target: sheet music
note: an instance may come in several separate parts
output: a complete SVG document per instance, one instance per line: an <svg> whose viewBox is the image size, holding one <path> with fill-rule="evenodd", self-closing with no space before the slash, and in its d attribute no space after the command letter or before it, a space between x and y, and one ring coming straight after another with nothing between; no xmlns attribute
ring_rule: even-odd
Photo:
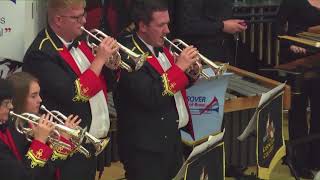
<svg viewBox="0 0 320 180"><path fill-rule="evenodd" d="M267 92L262 94L257 108L259 108L268 101L269 101L271 97L272 97L276 94L277 94L282 90L283 90L286 84L284 83L283 83L279 85Z"/></svg>
<svg viewBox="0 0 320 180"><path fill-rule="evenodd" d="M203 152L210 147L221 140L222 140L222 139L224 135L224 131L214 136L209 135L208 139L209 140L195 147L187 159L187 161L191 158Z"/></svg>
<svg viewBox="0 0 320 180"><path fill-rule="evenodd" d="M183 179L186 171L187 165L190 161L191 158L196 156L200 154L209 148L221 141L224 135L225 129L220 133L214 136L209 136L208 141L205 142L195 147L194 148L187 159L183 164L179 171L173 180L179 180Z"/></svg>
<svg viewBox="0 0 320 180"><path fill-rule="evenodd" d="M257 112L256 110L254 114L251 118L247 126L240 136L237 137L238 140L241 141L245 140L251 133L256 131L256 122Z"/></svg>
<svg viewBox="0 0 320 180"><path fill-rule="evenodd" d="M240 136L237 137L238 140L241 141L245 140L251 133L256 131L256 124L258 111L262 105L263 105L272 99L274 96L282 91L283 91L284 88L286 84L284 83L282 83L271 90L267 92L262 94L257 108L254 114L251 118L247 126Z"/></svg>

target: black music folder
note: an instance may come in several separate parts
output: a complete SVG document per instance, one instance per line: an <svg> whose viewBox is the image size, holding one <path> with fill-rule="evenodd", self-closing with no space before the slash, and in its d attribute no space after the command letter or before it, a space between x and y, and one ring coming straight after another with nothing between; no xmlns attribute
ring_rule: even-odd
<svg viewBox="0 0 320 180"><path fill-rule="evenodd" d="M174 179L173 180L225 180L225 159L224 144L222 140L224 132L222 132L214 136L210 136L207 141L195 147L187 159L184 163Z"/></svg>
<svg viewBox="0 0 320 180"><path fill-rule="evenodd" d="M257 145L256 152L257 170L258 178L263 179L270 179L270 173L277 163L286 153L285 149L285 145L283 135L283 96L285 84L284 83L265 93L262 95L258 106L255 112L248 125L242 134L238 138L238 140L243 141L250 135L255 134Z"/></svg>

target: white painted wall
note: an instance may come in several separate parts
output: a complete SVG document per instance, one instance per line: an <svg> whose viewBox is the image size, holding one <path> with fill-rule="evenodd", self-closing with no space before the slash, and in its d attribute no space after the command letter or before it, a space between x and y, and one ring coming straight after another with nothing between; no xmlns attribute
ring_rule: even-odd
<svg viewBox="0 0 320 180"><path fill-rule="evenodd" d="M16 3L9 0L2 0L0 3L0 57L22 62L23 57L25 52L39 31L45 26L46 22L46 0L17 0ZM11 31L6 31L7 28L11 28Z"/></svg>

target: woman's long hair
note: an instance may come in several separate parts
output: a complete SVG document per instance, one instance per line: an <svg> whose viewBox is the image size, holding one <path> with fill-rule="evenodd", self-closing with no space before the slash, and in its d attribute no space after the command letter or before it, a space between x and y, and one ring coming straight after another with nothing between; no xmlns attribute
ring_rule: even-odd
<svg viewBox="0 0 320 180"><path fill-rule="evenodd" d="M25 110L26 100L29 93L31 83L34 82L39 83L39 81L37 78L30 74L26 72L18 72L8 77L8 79L11 84L13 88L13 100L14 112L19 114L24 113Z"/></svg>

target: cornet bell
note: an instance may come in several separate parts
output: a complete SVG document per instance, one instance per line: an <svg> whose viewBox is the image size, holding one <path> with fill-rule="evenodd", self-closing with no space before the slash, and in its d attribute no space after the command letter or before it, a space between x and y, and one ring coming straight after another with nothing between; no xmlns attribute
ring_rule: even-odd
<svg viewBox="0 0 320 180"><path fill-rule="evenodd" d="M108 35L97 29L88 30L83 27L81 27L82 30L87 33L87 42L88 46L92 48L92 49L94 53L95 48L101 43L104 38L108 37ZM132 72L133 70L130 65L129 65L123 61L122 60L120 54L118 50L111 58L106 65L109 68L115 70L113 69L118 69L119 67L128 71L128 72ZM141 55L137 54L126 47L119 43L118 43L120 50L127 54L134 62L135 64L134 70L139 70L142 66L146 60L146 56Z"/></svg>
<svg viewBox="0 0 320 180"><path fill-rule="evenodd" d="M202 63L205 64L211 68L215 73L215 76L213 77L217 77L224 74L226 72L228 65L229 64L216 64L203 55L199 53L198 54L199 61L196 61L186 72L190 77L194 79L198 79L201 74L204 78L208 79L211 77L203 71L201 62ZM169 43L169 50L174 54L177 56L180 55L177 53L181 53L183 49L189 46L188 44L183 41L179 39L175 39L171 41L165 37L164 36L164 40L168 43Z"/></svg>

